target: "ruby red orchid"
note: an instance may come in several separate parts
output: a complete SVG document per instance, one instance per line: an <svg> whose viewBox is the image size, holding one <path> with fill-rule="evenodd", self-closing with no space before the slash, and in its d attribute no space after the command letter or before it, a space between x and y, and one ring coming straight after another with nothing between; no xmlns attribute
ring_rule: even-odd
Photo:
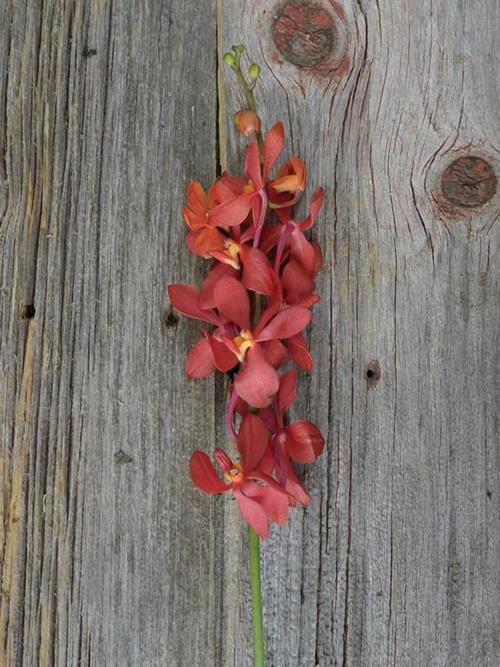
<svg viewBox="0 0 500 667"><path fill-rule="evenodd" d="M205 341L199 341L188 356L187 365L188 376L201 378L216 369L226 372L241 364L242 368L235 380L235 386L239 396L255 407L260 408L270 404L279 387L279 379L276 370L266 358L266 343L295 336L305 328L311 319L311 314L308 309L300 306L287 306L278 308L272 303L262 314L252 331L250 321L250 301L247 290L237 278L230 275L222 275L214 286L213 295L215 309L202 310L199 306L199 291L188 285L169 285L170 302L178 310L187 316L203 320L217 326L213 334L204 331Z"/></svg>
<svg viewBox="0 0 500 667"><path fill-rule="evenodd" d="M217 448L214 455L224 474L225 481L219 477L208 455L201 451L193 452L190 466L192 481L206 493L233 492L243 518L262 537L268 537L270 521L282 525L287 520L289 508L298 502L307 506L309 498L292 466L292 461L301 464L316 461L324 447L324 440L318 428L309 420L286 421L286 413L297 395L297 369L279 370L292 364L307 371L312 371L313 360L303 335L312 317L311 309L319 299L315 283L322 261L320 246L308 236L325 199L321 187L314 192L309 215L303 220L294 220L291 209L306 189L307 169L301 159L294 155L280 167L273 180L271 174L284 148L284 126L278 121L263 138L260 119L254 111L245 110L236 116L238 127L249 142L242 176L223 174L206 190L197 180L189 184L184 217L189 228L186 245L194 254L212 260L212 265L200 288L180 283L167 286L171 304L180 313L203 322L202 336L189 353L186 362L186 372L189 378L204 378L217 371L229 374L231 379L226 420L228 433L238 448L240 462L234 462L224 450Z"/></svg>
<svg viewBox="0 0 500 667"><path fill-rule="evenodd" d="M202 451L195 451L192 455L190 465L191 479L200 489L208 493L222 493L231 490L237 500L242 517L262 537L267 537L269 533L269 519L282 526L288 519L289 499L288 493L270 476L259 470L259 465L269 446L269 433L261 419L256 414L248 413L242 421L237 442L241 458L241 464L233 462L226 452L220 448L215 450L214 456L222 469L227 482L221 480L208 456Z"/></svg>

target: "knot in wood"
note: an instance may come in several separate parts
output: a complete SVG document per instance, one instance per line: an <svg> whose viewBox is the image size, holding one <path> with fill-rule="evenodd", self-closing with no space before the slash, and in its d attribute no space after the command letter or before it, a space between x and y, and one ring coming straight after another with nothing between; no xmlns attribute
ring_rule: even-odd
<svg viewBox="0 0 500 667"><path fill-rule="evenodd" d="M274 15L272 33L275 44L282 56L291 63L299 67L310 68L315 66L327 59L332 53L335 39L337 34L333 18L327 11L317 4L295 0L279 6Z"/></svg>
<svg viewBox="0 0 500 667"><path fill-rule="evenodd" d="M451 163L444 171L441 178L441 187L443 196L452 204L468 208L474 208L480 206L488 201L495 195L497 187L497 178L491 165L485 160L476 156L463 156Z"/></svg>

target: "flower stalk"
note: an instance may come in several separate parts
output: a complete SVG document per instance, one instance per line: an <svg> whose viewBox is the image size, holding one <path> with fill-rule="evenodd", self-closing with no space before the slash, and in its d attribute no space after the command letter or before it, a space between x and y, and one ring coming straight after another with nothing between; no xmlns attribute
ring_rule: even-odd
<svg viewBox="0 0 500 667"><path fill-rule="evenodd" d="M264 667L265 663L265 653L262 604L261 585L260 539L258 535L253 528L249 527L248 532L249 555L250 565L250 579L252 598L253 645L254 651L254 667Z"/></svg>

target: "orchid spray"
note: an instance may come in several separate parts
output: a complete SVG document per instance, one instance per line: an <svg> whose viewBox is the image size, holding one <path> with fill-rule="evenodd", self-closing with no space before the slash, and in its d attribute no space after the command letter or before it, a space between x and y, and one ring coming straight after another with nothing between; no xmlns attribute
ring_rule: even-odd
<svg viewBox="0 0 500 667"><path fill-rule="evenodd" d="M199 289L185 284L168 285L171 306L186 316L200 320L210 325L188 355L185 369L189 378L203 378L216 371L228 374L227 431L236 457L221 448L214 449L214 457L223 474L221 478L206 452L196 451L191 455L190 472L193 483L206 493L233 493L242 517L249 526L249 552L252 599L255 667L265 665L260 574L260 539L269 536L270 523L285 525L290 507L309 504L309 497L294 471L292 461L302 464L314 462L323 452L324 439L318 427L308 420L290 422L285 415L297 396L297 367L310 372L314 364L303 334L312 317L311 309L320 300L315 291L315 279L323 261L320 246L308 237L325 197L320 187L313 194L309 215L303 220L295 220L291 211L305 190L307 174L305 163L293 155L275 171L285 140L283 122L276 122L264 136L255 102L254 89L260 75L259 65L251 64L246 78L240 65L245 48L239 44L224 56L224 61L234 72L245 95L247 108L236 114L235 120L240 131L247 139L243 176L232 176L225 172L206 190L197 180L189 184L184 217L188 227L187 244L190 251L212 263L207 276Z"/></svg>

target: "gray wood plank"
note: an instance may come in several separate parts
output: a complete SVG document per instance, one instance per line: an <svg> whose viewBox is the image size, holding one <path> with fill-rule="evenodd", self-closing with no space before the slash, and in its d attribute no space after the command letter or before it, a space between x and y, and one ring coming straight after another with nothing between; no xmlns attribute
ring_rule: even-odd
<svg viewBox="0 0 500 667"><path fill-rule="evenodd" d="M185 252L182 208L186 183L193 175L208 181L216 175L215 3L160 2L74 2L20 3L8 0L0 4L0 118L0 237L2 253L0 301L1 371L0 395L1 437L0 552L1 561L0 658L1 665L215 665L216 606L219 595L215 576L213 502L192 489L187 476L188 455L196 447L214 439L214 382L186 383L181 362L197 335L190 323L169 319L164 285L175 280L192 281L200 277L203 268Z"/></svg>
<svg viewBox="0 0 500 667"><path fill-rule="evenodd" d="M169 318L163 286L172 280L197 281L207 268L186 253L181 212L186 182L195 176L208 183L216 174L216 3L95 2L90 3L0 3L0 79L0 315L0 578L0 663L8 665L251 665L251 650L245 534L231 499L210 499L191 488L186 473L190 451L224 441L223 382L186 383L181 362L197 335L195 324ZM498 665L500 661L499 398L499 193L479 209L455 207L443 198L439 178L451 161L469 152L486 159L499 174L497 4L361 2L321 3L334 27L275 46L271 30L283 6L228 0L218 3L219 56L234 42L246 41L251 56L263 66L262 109L267 124L283 117L291 136L289 147L309 161L312 181L327 188L327 207L315 231L325 249L322 297L309 338L317 361L312 377L302 377L302 398L294 413L315 419L329 438L324 459L303 472L313 500L308 511L296 510L287 530L275 530L264 548L265 610L269 665ZM239 98L233 82L222 79L219 94L221 161L232 167L242 146L228 120Z"/></svg>
<svg viewBox="0 0 500 667"><path fill-rule="evenodd" d="M312 183L326 186L327 207L315 231L326 252L320 286L322 297L310 334L317 370L301 381L303 399L295 412L316 419L328 437L328 453L304 474L312 496L311 507L294 513L288 530L274 532L264 549L265 608L268 659L270 666L397 665L499 665L500 594L499 457L500 354L499 193L478 209L453 205L442 196L441 173L455 159L468 153L486 159L499 175L499 95L494 63L499 59L495 28L500 21L498 3L442 3L344 2L341 9L333 3L318 2L333 22L333 40L313 26L304 31L278 26L278 46L272 33L285 5L224 1L219 54L241 40L247 44L250 58L264 66L258 101L267 126L282 117L291 138L287 147L309 161ZM245 577L234 583L231 604L242 610L238 624L228 624L225 640L227 664L251 665L251 647L242 635L248 623L248 608L234 599L247 600ZM233 79L222 81L228 115L242 101ZM228 150L230 165L242 146L230 124ZM303 3L298 7L304 17L311 5ZM377 369L381 379L366 374Z"/></svg>

